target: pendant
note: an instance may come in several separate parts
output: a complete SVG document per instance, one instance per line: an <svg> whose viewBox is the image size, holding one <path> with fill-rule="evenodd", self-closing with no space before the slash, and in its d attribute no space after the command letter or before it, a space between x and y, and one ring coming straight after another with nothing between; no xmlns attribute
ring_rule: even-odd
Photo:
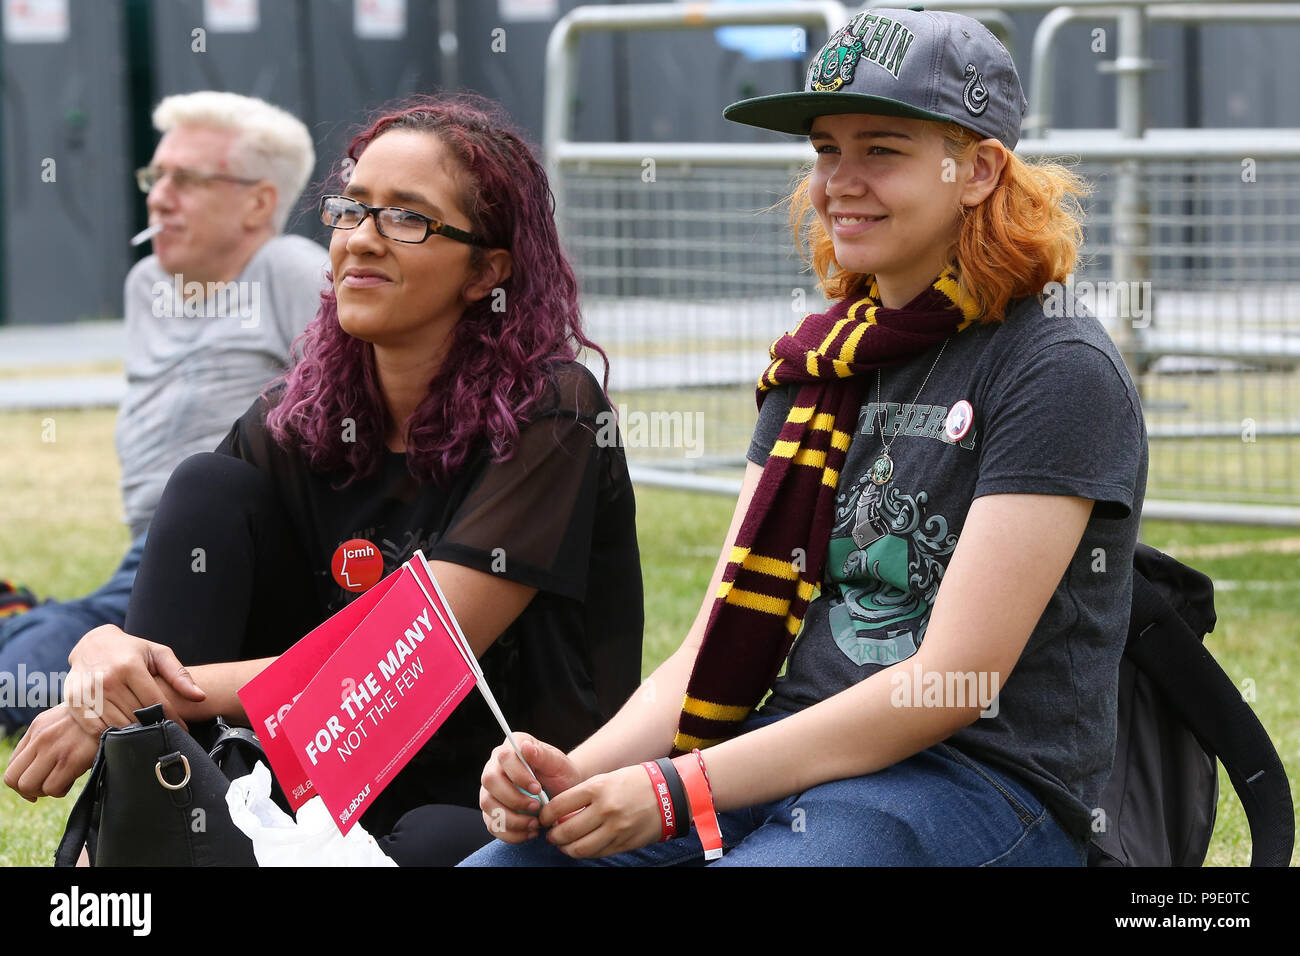
<svg viewBox="0 0 1300 956"><path fill-rule="evenodd" d="M878 486L882 486L892 479L894 467L892 460L887 453L882 452L872 465L870 473L870 480Z"/></svg>

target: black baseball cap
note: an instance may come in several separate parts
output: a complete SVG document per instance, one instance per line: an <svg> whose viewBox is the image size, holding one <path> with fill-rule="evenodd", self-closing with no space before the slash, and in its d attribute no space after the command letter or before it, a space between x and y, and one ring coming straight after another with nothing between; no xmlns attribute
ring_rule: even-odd
<svg viewBox="0 0 1300 956"><path fill-rule="evenodd" d="M744 99L725 108L724 118L738 123L798 135L808 135L815 117L843 113L865 113L957 123L1013 149L1019 140L1021 120L1028 106L1010 53L982 23L958 13L913 9L872 8L857 15L831 37L811 61L803 91Z"/></svg>

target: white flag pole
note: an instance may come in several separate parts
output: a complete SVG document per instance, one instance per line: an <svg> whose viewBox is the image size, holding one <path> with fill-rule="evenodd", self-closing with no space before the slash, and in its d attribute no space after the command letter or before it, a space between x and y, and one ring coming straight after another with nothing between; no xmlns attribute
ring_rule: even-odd
<svg viewBox="0 0 1300 956"><path fill-rule="evenodd" d="M439 601L435 602L429 594L419 574L412 572L412 576L420 587L431 607L447 631L476 678L476 684L518 758L536 779L536 774L526 760L496 700L452 610L421 550L417 550L414 557L422 563L424 570L438 595ZM550 800L543 787L538 797L544 806ZM439 605L445 609L450 622L439 612Z"/></svg>

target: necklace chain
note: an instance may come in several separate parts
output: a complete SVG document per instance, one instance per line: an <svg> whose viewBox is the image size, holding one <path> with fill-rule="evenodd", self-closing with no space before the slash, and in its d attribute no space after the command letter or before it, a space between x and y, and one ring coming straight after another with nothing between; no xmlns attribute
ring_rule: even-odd
<svg viewBox="0 0 1300 956"><path fill-rule="evenodd" d="M950 339L945 339L934 362L922 382L913 400L903 411L900 417L900 426L898 432L886 442L881 370L877 368L877 407L875 423L879 426L882 444L882 449L872 467L872 481L878 485L883 485L893 478L893 462L889 455L889 451L915 407L930 377L940 361Z"/></svg>

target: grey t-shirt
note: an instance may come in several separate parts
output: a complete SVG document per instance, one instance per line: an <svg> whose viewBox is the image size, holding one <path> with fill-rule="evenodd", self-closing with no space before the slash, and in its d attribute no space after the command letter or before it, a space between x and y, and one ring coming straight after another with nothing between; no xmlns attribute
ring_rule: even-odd
<svg viewBox="0 0 1300 956"><path fill-rule="evenodd" d="M876 376L872 375L838 486L834 524L820 592L809 607L799 638L762 712L791 713L810 706L915 653L972 500L983 495L1013 493L1079 496L1096 501L1082 540L1009 678L942 679L949 698L962 692L994 706L946 741L967 754L1016 774L1035 791L1068 831L1083 840L1114 759L1118 670L1130 612L1132 559L1146 483L1147 441L1140 401L1122 359L1100 324L1091 317L1047 318L1035 298L1015 300L1004 323L970 328L951 339L924 387L939 347L882 373L883 412L877 403ZM798 386L771 391L763 404L748 458L763 464L784 420ZM921 703L938 689L937 678L913 674L905 663L890 685L899 703ZM892 442L893 478L881 488L870 481L869 470L882 449L881 424ZM971 424L958 442L946 437L945 424L961 425L963 412Z"/></svg>
<svg viewBox="0 0 1300 956"><path fill-rule="evenodd" d="M116 444L122 470L121 484L127 522L134 539L147 528L171 471L189 455L214 449L264 386L289 367L291 344L318 311L328 255L323 247L301 236L281 235L264 242L234 282L200 297L198 287L186 289L184 280L165 274L153 254L137 263L126 276L124 292L127 392L118 411Z"/></svg>

